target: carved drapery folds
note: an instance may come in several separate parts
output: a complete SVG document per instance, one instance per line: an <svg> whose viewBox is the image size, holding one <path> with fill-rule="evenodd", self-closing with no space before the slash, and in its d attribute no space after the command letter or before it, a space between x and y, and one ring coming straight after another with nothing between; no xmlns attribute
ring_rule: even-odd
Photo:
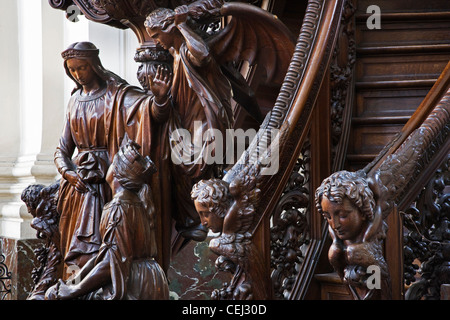
<svg viewBox="0 0 450 320"><path fill-rule="evenodd" d="M148 91L148 76L154 76L158 64L172 66L172 59L171 55L153 40L148 34L145 29L144 23L145 19L149 13L158 8L169 8L173 9L179 6L191 4L195 0L89 0L49 0L49 4L54 8L66 11L72 6L78 7L80 13L82 14L89 20L122 29L130 29L135 33L140 45L137 49L135 57L135 61L139 63L137 74L138 79L144 89ZM219 24L216 18L212 21L203 22L199 21L199 28L206 30L212 23ZM240 2L254 3L258 1L249 0Z"/></svg>

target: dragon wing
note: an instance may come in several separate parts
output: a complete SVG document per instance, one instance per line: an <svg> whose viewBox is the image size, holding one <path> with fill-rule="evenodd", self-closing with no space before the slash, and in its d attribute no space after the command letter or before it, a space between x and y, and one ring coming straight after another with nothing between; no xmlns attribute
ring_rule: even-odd
<svg viewBox="0 0 450 320"><path fill-rule="evenodd" d="M289 30L277 17L266 11L253 5L242 3L225 3L220 10L220 15L230 18L228 24L216 35L207 41L212 53L219 64L224 65L230 62L236 62L247 61L250 66L257 65L263 67L266 72L264 83L282 83L295 48L295 38Z"/></svg>

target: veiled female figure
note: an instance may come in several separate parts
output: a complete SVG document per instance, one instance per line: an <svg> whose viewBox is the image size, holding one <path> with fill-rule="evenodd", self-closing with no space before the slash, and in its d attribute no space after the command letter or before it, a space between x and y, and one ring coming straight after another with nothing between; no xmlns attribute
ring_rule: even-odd
<svg viewBox="0 0 450 320"><path fill-rule="evenodd" d="M169 102L166 96L170 88L171 79L167 70L160 68L151 83L154 96L145 94L141 89L132 86L115 74L103 68L98 56L99 51L91 42L79 42L71 45L62 54L66 73L76 84L67 108L64 128L55 155L55 165L62 176L57 210L60 214L61 252L67 269L71 265L81 268L92 256L97 255L101 242L99 230L101 214L104 204L111 200L111 191L105 180L107 170L120 145L125 133L132 139L145 146L142 151L148 155L151 149L151 137L157 123L165 121L169 113ZM72 159L75 149L79 153ZM69 274L64 273L63 278L67 278Z"/></svg>

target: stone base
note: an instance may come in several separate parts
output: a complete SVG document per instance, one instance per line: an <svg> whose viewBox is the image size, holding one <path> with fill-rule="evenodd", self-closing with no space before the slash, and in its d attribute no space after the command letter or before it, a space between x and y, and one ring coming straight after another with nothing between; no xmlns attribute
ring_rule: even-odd
<svg viewBox="0 0 450 320"><path fill-rule="evenodd" d="M15 239L0 237L0 254L5 257L4 265L11 274L11 278L3 280L4 283L11 292L0 292L0 299L7 300L26 300L34 285L31 275L34 267L39 267L39 263L36 258L33 250L41 247L44 245L44 241L39 239ZM0 290L5 290L2 285L0 282ZM6 275L0 275L3 277Z"/></svg>
<svg viewBox="0 0 450 320"><path fill-rule="evenodd" d="M169 283L170 299L175 300L210 300L213 289L221 289L224 283L230 282L232 275L231 273L218 271L215 266L215 261L218 256L211 252L208 244L212 237L207 237L206 241L200 242L190 241L172 260L167 275Z"/></svg>
<svg viewBox="0 0 450 320"><path fill-rule="evenodd" d="M208 245L210 237L203 242L190 241L173 259L168 271L168 275L170 294L170 299L177 300L209 300L214 289L221 289L224 283L229 282L232 275L229 273L216 271L215 265L216 255L210 251ZM1 292L5 289L0 282L0 300L26 300L34 286L34 284L31 276L33 268L39 267L39 262L34 254L34 250L45 246L45 241L38 239L16 239L0 237L0 254L5 257L4 265L11 274L11 278L2 281L11 292ZM0 279L6 275L2 273L0 258Z"/></svg>

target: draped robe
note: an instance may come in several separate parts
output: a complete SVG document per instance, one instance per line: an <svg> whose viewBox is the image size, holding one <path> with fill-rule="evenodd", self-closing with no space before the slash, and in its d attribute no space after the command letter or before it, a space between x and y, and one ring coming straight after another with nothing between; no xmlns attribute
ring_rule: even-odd
<svg viewBox="0 0 450 320"><path fill-rule="evenodd" d="M111 192L105 180L107 170L119 148L125 134L142 146L141 151L143 155L155 156L159 151L159 147L152 148L155 143L154 138L160 136L160 123L167 119L170 108L160 108L152 102L152 96L147 95L140 89L119 81L111 79L107 81L107 88L92 96L82 96L80 89L72 95L68 105L65 124L61 138L55 154L55 163L62 177L67 170L76 171L89 188L89 192L79 193L65 178L61 179L60 192L58 203L58 211L60 215L61 250L66 266L75 265L80 268L94 255L98 252L101 242L99 228L102 210L104 205L111 200ZM152 187L160 182L157 178L151 182ZM161 259L163 245L160 240L159 245ZM72 160L75 149L79 150L77 156ZM158 223L159 228L164 221L160 219ZM162 229L157 235L161 238ZM63 278L69 276L65 274Z"/></svg>
<svg viewBox="0 0 450 320"><path fill-rule="evenodd" d="M169 299L169 293L167 280L163 270L153 258L156 254L156 241L153 224L150 217L138 195L128 190L124 190L114 196L113 200L105 205L100 226L100 231L103 240L94 264L104 263L110 267L111 282L102 287L100 299L108 300L144 300Z"/></svg>
<svg viewBox="0 0 450 320"><path fill-rule="evenodd" d="M216 150L210 153L214 156L216 152L226 157L227 145L225 139L227 129L231 128L232 113L231 108L231 86L228 80L222 73L219 66L211 55L199 64L189 51L185 43L180 46L179 53L174 55L174 71L173 82L171 91L174 108L174 114L168 122L168 136L172 138L168 145L172 146L171 152L176 152L175 145L185 153L188 149L193 153L190 161L183 160L181 164L170 166L173 178L173 191L176 200L173 204L177 207L173 211L178 231L198 225L200 220L190 197L190 193L194 184L202 179L210 179L222 171L223 162L208 163L209 150ZM174 132L180 128L188 130L191 136L191 141L175 141ZM220 132L221 135L208 140L206 133L209 129L209 133ZM202 124L198 127L194 126L196 121ZM193 141L197 134L200 141Z"/></svg>
<svg viewBox="0 0 450 320"><path fill-rule="evenodd" d="M174 73L171 92L171 105L161 108L152 102L152 97L144 93L141 89L129 85L124 81L108 80L106 90L101 94L85 100L77 91L69 101L65 126L55 156L55 164L63 177L66 170L76 170L94 191L80 194L65 179L61 180L58 208L60 215L61 248L66 265L76 265L81 268L87 260L97 253L101 242L99 230L102 208L111 198L110 190L104 179L108 167L119 148L125 133L142 147L141 152L144 156L149 155L158 169L149 182L154 194L154 201L156 216L157 261L166 271L170 263L171 248L178 245L172 243L172 217L176 222L177 231L182 231L198 225L200 220L190 197L191 187L199 180L213 177L217 164L208 164L204 161L174 165L171 160L173 149L172 132L179 128L186 128L193 136L194 122L201 121L201 135L208 129L217 129L223 134L221 138L225 138L225 130L231 127L231 86L214 59L210 56L200 67L195 62L184 43L174 58ZM94 113L84 112L87 104L96 104ZM223 149L221 154L226 155L226 142L219 144ZM204 141L202 146L215 145L214 141ZM72 163L71 158L76 148L79 152Z"/></svg>

